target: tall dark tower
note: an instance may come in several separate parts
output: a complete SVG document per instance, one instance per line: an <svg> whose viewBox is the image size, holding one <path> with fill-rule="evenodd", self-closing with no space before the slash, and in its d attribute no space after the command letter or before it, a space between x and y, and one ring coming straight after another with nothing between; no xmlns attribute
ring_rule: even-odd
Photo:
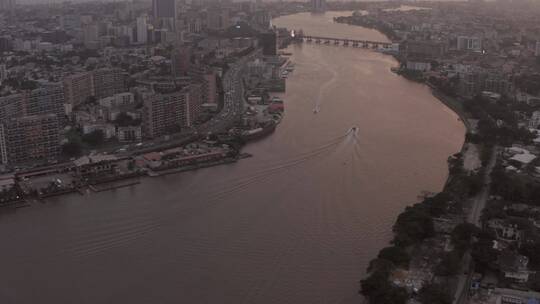
<svg viewBox="0 0 540 304"><path fill-rule="evenodd" d="M176 1L174 0L153 0L152 3L152 10L154 19L165 18L175 18L176 16Z"/></svg>
<svg viewBox="0 0 540 304"><path fill-rule="evenodd" d="M259 45L262 47L263 55L268 56L275 56L277 53L277 36L276 32L272 31L267 32L259 34Z"/></svg>

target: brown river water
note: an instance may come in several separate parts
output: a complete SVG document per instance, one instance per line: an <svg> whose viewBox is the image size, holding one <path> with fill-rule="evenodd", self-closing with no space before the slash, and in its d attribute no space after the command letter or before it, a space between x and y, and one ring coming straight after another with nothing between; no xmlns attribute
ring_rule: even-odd
<svg viewBox="0 0 540 304"><path fill-rule="evenodd" d="M422 191L439 191L447 178L447 157L459 150L463 142L465 129L457 116L432 96L426 86L405 80L389 70L398 63L391 57L367 50L333 46L303 44L289 47L297 69L289 76L285 95L286 114L275 133L265 139L248 145L245 150L255 156L233 164L158 178L146 178L140 185L97 194L66 196L0 215L0 303L292 303L296 304L359 303L358 282L364 274L367 264L391 238L391 226L405 206L415 202ZM273 24L303 29L308 34L380 40L386 39L380 33L362 28L332 23L333 12L322 15L299 14L278 18ZM353 126L358 128L357 132L347 132Z"/></svg>

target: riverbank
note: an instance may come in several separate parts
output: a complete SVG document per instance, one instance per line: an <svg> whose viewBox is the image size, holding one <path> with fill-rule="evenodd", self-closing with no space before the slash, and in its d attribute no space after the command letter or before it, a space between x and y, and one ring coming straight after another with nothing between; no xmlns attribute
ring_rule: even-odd
<svg viewBox="0 0 540 304"><path fill-rule="evenodd" d="M471 118L471 114L466 111L463 106L463 103L459 101L455 98L447 95L442 92L438 89L428 84L427 85L431 87L431 91L433 96L435 97L455 113L463 123L468 133L474 132L474 129L469 120Z"/></svg>
<svg viewBox="0 0 540 304"><path fill-rule="evenodd" d="M449 157L448 164L448 176L442 190L438 193L424 196L423 200L406 208L397 218L393 226L393 238L388 247L382 248L376 258L371 261L367 270L368 274L361 282L361 293L368 298L370 302L379 304L390 303L395 304L407 302L411 295L416 295L417 300L427 293L456 289L460 285L458 277L454 276L462 267L458 264L448 268L449 260L460 261L466 253L454 243L448 236L453 234L455 230L464 225L463 218L467 211L467 207L458 202L464 201L478 193L481 182L477 173L466 170L463 165L464 153L468 144L466 136L459 153ZM445 94L436 87L422 79L411 79L405 75L397 73L407 79L430 86L432 96L457 115L459 120L466 127L466 134L476 131L470 121L473 115L465 110L463 102ZM390 29L377 24L369 24L368 28L377 29L395 43L395 36ZM446 287L433 283L435 276L446 278ZM400 66L404 65L404 59L399 56L393 56ZM341 22L353 25L359 25L352 22L346 22L347 18L341 18ZM442 298L446 292L440 292Z"/></svg>

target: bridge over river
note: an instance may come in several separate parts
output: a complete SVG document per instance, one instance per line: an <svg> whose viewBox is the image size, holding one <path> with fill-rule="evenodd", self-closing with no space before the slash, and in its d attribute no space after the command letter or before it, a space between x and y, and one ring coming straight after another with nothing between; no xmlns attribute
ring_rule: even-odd
<svg viewBox="0 0 540 304"><path fill-rule="evenodd" d="M381 48L390 50L395 44L391 42L372 41L368 40L363 40L344 38L327 37L319 36L305 35L301 34L301 35L295 37L298 41L310 43L314 42L320 44L329 44L347 46L358 47L379 49Z"/></svg>

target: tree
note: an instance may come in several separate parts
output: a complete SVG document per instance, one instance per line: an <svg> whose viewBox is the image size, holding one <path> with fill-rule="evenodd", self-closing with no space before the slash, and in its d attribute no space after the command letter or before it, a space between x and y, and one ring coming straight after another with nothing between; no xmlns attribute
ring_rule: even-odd
<svg viewBox="0 0 540 304"><path fill-rule="evenodd" d="M406 251L400 247L394 246L384 248L379 252L378 257L380 259L384 259L389 261L393 263L394 265L406 268L408 268L410 260L410 257Z"/></svg>
<svg viewBox="0 0 540 304"><path fill-rule="evenodd" d="M62 145L61 149L62 153L63 154L68 157L75 157L81 154L82 150L80 143L74 141L70 141Z"/></svg>
<svg viewBox="0 0 540 304"><path fill-rule="evenodd" d="M122 112L118 114L115 120L115 124L119 126L127 126L140 125L140 120L133 119L131 116L124 112Z"/></svg>
<svg viewBox="0 0 540 304"><path fill-rule="evenodd" d="M451 239L453 244L456 248L462 252L470 248L472 239L474 235L478 234L479 228L472 224L468 223L462 223L455 227L451 234Z"/></svg>
<svg viewBox="0 0 540 304"><path fill-rule="evenodd" d="M433 236L435 231L432 218L426 209L425 205L420 204L416 204L406 208L404 212L399 215L397 220L393 227L395 235L393 242L395 245L404 247L415 244L425 239Z"/></svg>
<svg viewBox="0 0 540 304"><path fill-rule="evenodd" d="M389 273L382 271L375 271L365 279L361 281L361 288L360 293L367 297L371 303L382 304L405 304L410 296L404 288L396 286L390 283L388 279L389 277Z"/></svg>
<svg viewBox="0 0 540 304"><path fill-rule="evenodd" d="M453 299L446 291L448 289L438 284L427 284L420 290L419 295L419 299L421 303L428 304L451 304Z"/></svg>
<svg viewBox="0 0 540 304"><path fill-rule="evenodd" d="M83 136L82 140L86 143L92 146L97 146L101 145L104 141L105 136L102 130L96 130L84 135Z"/></svg>
<svg viewBox="0 0 540 304"><path fill-rule="evenodd" d="M522 245L520 249L520 253L528 257L529 259L529 267L534 270L540 270L540 241L535 241L537 242L526 242Z"/></svg>
<svg viewBox="0 0 540 304"><path fill-rule="evenodd" d="M540 273L534 273L529 279L529 280L528 284L531 289L535 291L540 292Z"/></svg>
<svg viewBox="0 0 540 304"><path fill-rule="evenodd" d="M485 270L490 269L494 262L497 261L499 253L493 246L494 237L489 233L482 230L477 236L478 241L474 245L473 243L471 254L474 259L477 271L483 273Z"/></svg>
<svg viewBox="0 0 540 304"><path fill-rule="evenodd" d="M458 274L461 264L461 255L458 251L454 250L445 254L440 263L436 266L435 270L435 274L439 276L450 276Z"/></svg>

